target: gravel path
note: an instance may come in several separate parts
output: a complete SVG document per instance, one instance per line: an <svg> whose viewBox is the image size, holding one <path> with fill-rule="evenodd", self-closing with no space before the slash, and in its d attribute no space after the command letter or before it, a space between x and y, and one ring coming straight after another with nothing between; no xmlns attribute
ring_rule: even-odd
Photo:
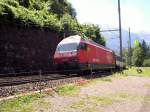
<svg viewBox="0 0 150 112"><path fill-rule="evenodd" d="M80 93L82 94L95 95L104 95L113 93L124 92L136 94L141 95L146 95L150 90L150 88L147 87L150 87L150 78L143 77L139 77L129 76L127 77L126 77L118 79L113 78L111 82L99 83L92 85L89 86L85 88L82 88Z"/></svg>
<svg viewBox="0 0 150 112"><path fill-rule="evenodd" d="M129 76L128 77L118 78L111 78L111 80L107 81L98 81L94 83L89 84L85 86L81 87L80 92L75 96L60 96L56 94L57 95L52 96L48 96L48 97L44 99L48 101L51 103L51 109L46 111L51 112L150 112L150 78L141 77Z"/></svg>

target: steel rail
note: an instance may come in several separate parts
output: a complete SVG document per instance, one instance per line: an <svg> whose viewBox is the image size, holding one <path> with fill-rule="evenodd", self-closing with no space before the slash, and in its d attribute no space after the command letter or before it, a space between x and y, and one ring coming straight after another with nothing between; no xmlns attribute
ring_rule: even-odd
<svg viewBox="0 0 150 112"><path fill-rule="evenodd" d="M85 75L78 75L76 74L68 75L52 74L42 75L42 77L38 76L40 75L36 75L33 77L34 76L30 76L26 77L28 76L13 77L6 77L0 78L0 87L5 86L11 86L23 84L30 83L41 82L39 81L43 82L56 80L58 81L62 79L72 78L79 77L83 77L88 79L92 77L98 77L96 76L100 77L108 75L110 75L110 72L93 72L95 73Z"/></svg>

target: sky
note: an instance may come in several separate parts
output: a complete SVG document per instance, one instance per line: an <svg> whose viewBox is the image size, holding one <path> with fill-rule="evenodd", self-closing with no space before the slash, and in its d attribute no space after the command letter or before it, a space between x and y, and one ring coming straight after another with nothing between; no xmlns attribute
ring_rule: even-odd
<svg viewBox="0 0 150 112"><path fill-rule="evenodd" d="M68 0L73 6L76 10L77 14L77 18L80 23L90 23L97 24L101 27L102 31L104 29L113 29L118 28L118 0ZM145 32L150 33L150 0L120 0L121 4L121 14L122 24L122 28L126 30L130 27L132 31L132 32L136 33L141 32Z"/></svg>

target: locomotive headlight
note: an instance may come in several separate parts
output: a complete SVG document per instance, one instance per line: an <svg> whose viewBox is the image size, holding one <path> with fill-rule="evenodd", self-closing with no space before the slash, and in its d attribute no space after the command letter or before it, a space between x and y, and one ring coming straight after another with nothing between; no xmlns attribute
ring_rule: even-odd
<svg viewBox="0 0 150 112"><path fill-rule="evenodd" d="M59 57L58 54L55 53L54 58L58 58Z"/></svg>

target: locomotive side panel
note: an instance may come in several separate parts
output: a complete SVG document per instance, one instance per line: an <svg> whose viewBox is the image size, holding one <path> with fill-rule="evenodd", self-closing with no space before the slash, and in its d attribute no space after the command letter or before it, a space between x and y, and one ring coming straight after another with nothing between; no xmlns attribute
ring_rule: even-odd
<svg viewBox="0 0 150 112"><path fill-rule="evenodd" d="M108 51L105 49L98 47L98 50L97 54L99 61L98 59L99 68L114 68L115 66L115 60L113 55L112 52Z"/></svg>
<svg viewBox="0 0 150 112"><path fill-rule="evenodd" d="M93 45L89 44L88 45L87 51L88 57L88 61L87 59L88 64L95 64L96 62L95 63L96 55L96 49Z"/></svg>
<svg viewBox="0 0 150 112"><path fill-rule="evenodd" d="M87 48L85 53L83 56L82 52L80 52L83 60L87 63L87 69L92 69L90 68L95 69L102 69L111 68L115 68L115 59L112 52L98 46L88 43L87 44Z"/></svg>

